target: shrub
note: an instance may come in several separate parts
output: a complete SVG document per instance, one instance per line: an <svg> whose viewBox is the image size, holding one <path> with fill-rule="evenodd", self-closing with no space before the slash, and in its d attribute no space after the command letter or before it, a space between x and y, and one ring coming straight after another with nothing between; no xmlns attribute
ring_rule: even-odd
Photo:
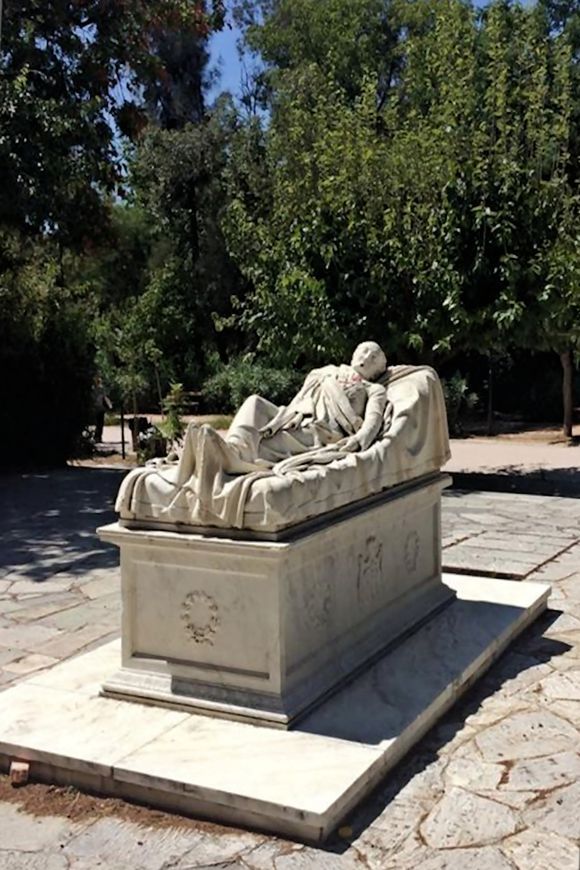
<svg viewBox="0 0 580 870"><path fill-rule="evenodd" d="M165 420L156 426L166 440L171 443L176 442L180 445L186 428L182 416L185 410L187 398L182 383L171 383L169 392L162 401L162 409L165 416Z"/></svg>
<svg viewBox="0 0 580 870"><path fill-rule="evenodd" d="M259 394L279 405L288 403L303 381L303 375L293 370L272 368L261 363L242 358L233 360L205 381L203 388L204 397L208 411L221 413L234 412L246 398L253 394Z"/></svg>
<svg viewBox="0 0 580 870"><path fill-rule="evenodd" d="M469 391L468 383L466 378L462 376L460 372L456 372L454 375L446 379L442 379L442 386L445 400L450 434L461 434L463 431L462 421L466 414L478 404L479 398L477 394Z"/></svg>

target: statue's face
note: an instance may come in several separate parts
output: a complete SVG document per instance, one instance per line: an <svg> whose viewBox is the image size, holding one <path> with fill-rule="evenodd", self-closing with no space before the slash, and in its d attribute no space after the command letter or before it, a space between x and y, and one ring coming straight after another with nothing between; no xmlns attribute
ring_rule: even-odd
<svg viewBox="0 0 580 870"><path fill-rule="evenodd" d="M351 366L364 378L371 381L377 378L384 373L387 367L387 362L385 354L376 342L369 341L359 344L354 351L351 362Z"/></svg>

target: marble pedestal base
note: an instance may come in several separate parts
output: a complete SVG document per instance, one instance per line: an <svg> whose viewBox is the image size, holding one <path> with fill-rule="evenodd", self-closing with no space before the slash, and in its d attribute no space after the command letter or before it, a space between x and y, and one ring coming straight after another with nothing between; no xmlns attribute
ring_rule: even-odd
<svg viewBox="0 0 580 870"><path fill-rule="evenodd" d="M29 761L31 779L74 786L220 822L264 830L311 842L321 842L394 766L517 635L547 606L548 585L449 574L445 579L458 595L447 607L287 731L100 697L100 685L114 672L120 651L116 642L63 663L1 693L0 716L0 769L8 770L11 758Z"/></svg>
<svg viewBox="0 0 580 870"><path fill-rule="evenodd" d="M452 598L453 593L441 580L440 492L451 481L447 475L437 475L390 491L344 516L286 541L239 540L165 531L127 529L116 523L99 529L99 536L120 546L123 617L122 668L104 684L103 694L287 727L411 628L418 625Z"/></svg>

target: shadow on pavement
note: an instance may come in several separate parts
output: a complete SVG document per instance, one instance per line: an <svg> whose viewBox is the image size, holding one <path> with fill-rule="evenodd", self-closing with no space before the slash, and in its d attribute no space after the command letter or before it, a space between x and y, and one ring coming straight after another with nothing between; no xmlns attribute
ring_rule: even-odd
<svg viewBox="0 0 580 870"><path fill-rule="evenodd" d="M524 470L514 467L507 467L501 471L483 472L452 472L453 482L451 490L505 492L516 494L526 494L580 498L580 468L567 468Z"/></svg>
<svg viewBox="0 0 580 870"><path fill-rule="evenodd" d="M107 568L118 564L118 549L100 541L96 534L96 527L115 520L113 508L115 496L126 469L72 468L1 475L0 481L0 578L25 579L41 582L58 572L81 573L97 568Z"/></svg>

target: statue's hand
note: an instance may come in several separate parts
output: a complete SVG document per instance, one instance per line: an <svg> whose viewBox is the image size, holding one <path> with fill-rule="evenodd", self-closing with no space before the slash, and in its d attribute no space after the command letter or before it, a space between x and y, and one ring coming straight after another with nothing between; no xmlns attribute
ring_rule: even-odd
<svg viewBox="0 0 580 870"><path fill-rule="evenodd" d="M356 452L361 449L361 445L358 437L355 435L346 439L346 440L342 446L342 449L348 452Z"/></svg>

